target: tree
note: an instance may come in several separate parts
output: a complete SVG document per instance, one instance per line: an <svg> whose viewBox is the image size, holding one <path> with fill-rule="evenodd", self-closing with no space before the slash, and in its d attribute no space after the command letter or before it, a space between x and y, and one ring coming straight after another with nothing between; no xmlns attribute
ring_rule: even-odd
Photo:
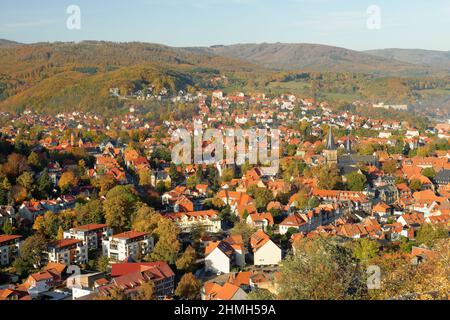
<svg viewBox="0 0 450 320"><path fill-rule="evenodd" d="M346 175L346 184L350 191L363 191L366 185L367 181L367 179L365 175L356 171Z"/></svg>
<svg viewBox="0 0 450 320"><path fill-rule="evenodd" d="M266 188L262 188L255 186L257 185L253 185L248 188L248 189L247 193L255 199L256 208L264 210L267 206L268 203L274 199L272 191Z"/></svg>
<svg viewBox="0 0 450 320"><path fill-rule="evenodd" d="M180 243L178 240L179 229L171 220L167 219L159 219L158 226L154 233L158 236L158 241L155 246L153 251L150 256L152 260L156 261L161 260L165 261L171 264L175 262L177 256L180 249Z"/></svg>
<svg viewBox="0 0 450 320"><path fill-rule="evenodd" d="M294 200L296 210L297 209L304 209L308 207L309 198L308 193L304 190L306 189L302 189L295 195Z"/></svg>
<svg viewBox="0 0 450 320"><path fill-rule="evenodd" d="M253 234L258 230L245 222L238 222L240 223L235 223L233 228L231 231L231 235L238 235L242 236L243 240L244 243L248 243L251 236Z"/></svg>
<svg viewBox="0 0 450 320"><path fill-rule="evenodd" d="M275 300L276 296L268 290L267 289L255 288L248 294L247 299L247 300L254 301L266 301Z"/></svg>
<svg viewBox="0 0 450 320"><path fill-rule="evenodd" d="M424 176L432 180L433 179L436 177L436 171L432 168L426 168L420 173Z"/></svg>
<svg viewBox="0 0 450 320"><path fill-rule="evenodd" d="M77 186L78 182L78 178L76 176L73 171L68 171L63 173L58 183L58 185L63 193L65 193L67 192L76 186Z"/></svg>
<svg viewBox="0 0 450 320"><path fill-rule="evenodd" d="M96 267L98 271L106 273L109 269L109 260L107 256L100 256L96 261Z"/></svg>
<svg viewBox="0 0 450 320"><path fill-rule="evenodd" d="M56 239L59 240L63 240L64 238L64 231L62 227L60 226L59 226Z"/></svg>
<svg viewBox="0 0 450 320"><path fill-rule="evenodd" d="M6 219L4 222L2 230L5 235L12 235L14 233L15 229L12 224L10 220L11 219Z"/></svg>
<svg viewBox="0 0 450 320"><path fill-rule="evenodd" d="M37 188L38 196L42 198L47 198L51 192L52 190L53 184L51 180L47 170L44 170L39 176L37 180Z"/></svg>
<svg viewBox="0 0 450 320"><path fill-rule="evenodd" d="M28 162L26 157L20 154L14 153L13 153L8 156L7 161L4 165L2 171L13 181L20 175L24 172L29 170Z"/></svg>
<svg viewBox="0 0 450 320"><path fill-rule="evenodd" d="M364 273L359 264L356 263L350 251L335 243L330 239L314 238L316 239L306 239L298 242L297 247L296 254L288 256L281 266L280 275L278 282L280 299L299 300L305 299L311 300L334 300L361 299L365 297L366 293L366 282L364 278Z"/></svg>
<svg viewBox="0 0 450 320"><path fill-rule="evenodd" d="M98 293L95 298L95 300L114 301L120 300L118 301L128 300L128 298L123 289L118 286L114 285L114 286L110 288L107 292Z"/></svg>
<svg viewBox="0 0 450 320"><path fill-rule="evenodd" d="M141 285L137 291L137 294L131 299L134 300L140 300L147 301L154 300L155 296L155 287L153 281L149 281L145 282Z"/></svg>
<svg viewBox="0 0 450 320"><path fill-rule="evenodd" d="M20 175L17 179L16 182L28 191L26 192L29 193L33 188L34 181L33 174L28 171L26 171Z"/></svg>
<svg viewBox="0 0 450 320"><path fill-rule="evenodd" d="M200 293L200 291L202 287L202 282L196 278L195 277L192 273L186 273L181 279L176 289L175 294L179 297L189 300L193 300L197 299Z"/></svg>
<svg viewBox="0 0 450 320"><path fill-rule="evenodd" d="M104 215L102 202L98 199L94 199L83 205L80 205L75 208L76 214L76 219L79 225L94 224L104 223Z"/></svg>
<svg viewBox="0 0 450 320"><path fill-rule="evenodd" d="M35 152L31 152L27 159L29 164L34 170L38 170L41 169L41 161L38 154Z"/></svg>
<svg viewBox="0 0 450 320"><path fill-rule="evenodd" d="M134 207L137 201L137 197L131 192L130 187L124 186L116 186L107 193L106 198L103 205L105 216L106 223L111 227L115 229L120 232L131 226L131 215L134 210Z"/></svg>
<svg viewBox="0 0 450 320"><path fill-rule="evenodd" d="M353 253L354 257L361 261L363 264L367 264L369 261L377 256L379 252L380 246L376 241L371 240L367 238L362 238L364 239L360 239L354 243L353 248Z"/></svg>
<svg viewBox="0 0 450 320"><path fill-rule="evenodd" d="M416 240L418 244L423 244L430 248L432 248L438 239L444 239L448 237L448 230L444 224L440 224L432 225L434 224L424 223L419 229L417 233Z"/></svg>
<svg viewBox="0 0 450 320"><path fill-rule="evenodd" d="M334 164L329 166L325 165L319 166L313 169L313 174L318 180L319 187L326 190L332 190L340 188L342 184L342 180L340 174L338 166Z"/></svg>
<svg viewBox="0 0 450 320"><path fill-rule="evenodd" d="M151 185L151 177L152 175L150 170L148 169L143 169L139 171L139 185L142 186L146 187Z"/></svg>
<svg viewBox="0 0 450 320"><path fill-rule="evenodd" d="M395 160L388 160L384 162L382 166L382 170L387 174L388 174L392 175L396 173L397 169L397 161Z"/></svg>
<svg viewBox="0 0 450 320"><path fill-rule="evenodd" d="M33 229L43 236L49 239L56 239L57 236L60 223L58 215L50 211L49 211L42 215L38 216L35 220L34 224L33 225Z"/></svg>
<svg viewBox="0 0 450 320"><path fill-rule="evenodd" d="M420 191L422 188L422 184L420 180L414 179L410 182L410 188L414 191Z"/></svg>
<svg viewBox="0 0 450 320"><path fill-rule="evenodd" d="M151 234L153 234L158 226L158 222L164 218L152 208L145 204L137 204L138 208L134 216L132 224L132 229L141 232L145 232Z"/></svg>
<svg viewBox="0 0 450 320"><path fill-rule="evenodd" d="M176 266L179 271L187 272L191 272L194 271L196 262L197 260L197 254L195 250L192 246L188 246L182 256L176 260Z"/></svg>
<svg viewBox="0 0 450 320"><path fill-rule="evenodd" d="M47 248L47 242L43 236L38 234L31 236L24 240L20 248L20 254L18 258L14 261L14 266L19 273L23 274L28 272L33 269L39 269L42 265L44 261L44 253Z"/></svg>
<svg viewBox="0 0 450 320"><path fill-rule="evenodd" d="M116 179L111 175L104 175L99 178L95 180L94 179L93 185L100 190L100 195L104 196L105 195L116 186L118 185L118 183Z"/></svg>
<svg viewBox="0 0 450 320"><path fill-rule="evenodd" d="M424 261L417 265L411 263L411 255L402 253L392 254L388 254L378 257L371 262L381 268L381 282L380 289L370 291L370 295L372 299L407 299L424 300L439 299L448 300L448 289L450 285L450 268L448 267L450 263L450 239L445 239L437 240L433 249L433 255L428 257Z"/></svg>

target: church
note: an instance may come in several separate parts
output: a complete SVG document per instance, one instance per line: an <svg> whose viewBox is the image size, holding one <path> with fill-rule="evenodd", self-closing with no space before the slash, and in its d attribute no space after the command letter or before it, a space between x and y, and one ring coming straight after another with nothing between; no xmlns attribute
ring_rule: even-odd
<svg viewBox="0 0 450 320"><path fill-rule="evenodd" d="M360 155L353 153L351 143L350 136L347 136L344 154L338 156L338 147L335 143L332 127L330 126L325 148L323 152L327 164L331 165L336 164L340 170L342 175L345 175L352 172L359 170L357 166L359 164L368 165L379 166L377 159L374 155Z"/></svg>

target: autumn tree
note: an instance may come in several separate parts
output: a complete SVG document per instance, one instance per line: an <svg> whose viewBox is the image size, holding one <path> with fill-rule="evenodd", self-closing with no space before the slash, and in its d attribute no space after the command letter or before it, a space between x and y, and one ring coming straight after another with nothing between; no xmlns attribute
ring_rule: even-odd
<svg viewBox="0 0 450 320"><path fill-rule="evenodd" d="M392 175L396 173L397 169L397 161L395 160L388 160L384 162L382 166L382 170L387 174L388 174Z"/></svg>
<svg viewBox="0 0 450 320"><path fill-rule="evenodd" d="M197 259L197 254L195 250L192 246L188 246L185 251L176 261L176 266L179 271L188 272L193 272L195 268L195 266Z"/></svg>
<svg viewBox="0 0 450 320"><path fill-rule="evenodd" d="M151 234L153 234L157 228L159 221L164 218L152 208L145 204L137 204L138 207L132 221L132 229L141 232L145 232Z"/></svg>
<svg viewBox="0 0 450 320"><path fill-rule="evenodd" d="M432 248L437 240L447 238L449 234L448 229L444 224L438 224L432 225L434 224L424 223L419 229L417 233L416 240L418 244L423 244L430 248Z"/></svg>
<svg viewBox="0 0 450 320"><path fill-rule="evenodd" d="M358 240L354 242L352 248L354 257L356 258L364 264L367 264L371 259L375 258L378 254L380 249L380 245L375 241L367 238L363 238Z"/></svg>
<svg viewBox="0 0 450 320"><path fill-rule="evenodd" d="M137 292L132 298L132 300L138 300L147 301L154 300L155 298L155 287L153 281L148 281L143 283L142 283Z"/></svg>
<svg viewBox="0 0 450 320"><path fill-rule="evenodd" d="M58 185L63 193L65 193L69 191L73 188L77 186L78 182L78 178L77 177L73 171L67 171L65 172L64 172L59 180Z"/></svg>
<svg viewBox="0 0 450 320"><path fill-rule="evenodd" d="M180 243L178 239L179 230L177 226L169 219L160 219L158 223L158 227L156 228L155 233L158 239L153 251L150 256L151 259L155 261L163 260L171 264L175 263L178 253L180 249Z"/></svg>
<svg viewBox="0 0 450 320"><path fill-rule="evenodd" d="M281 266L280 275L278 282L280 298L290 300L331 300L361 299L365 297L365 286L364 273L361 268L354 259L350 251L335 243L330 239L317 238L302 240L297 243L296 254L288 256Z"/></svg>
<svg viewBox="0 0 450 320"><path fill-rule="evenodd" d="M276 299L276 295L275 295L267 289L255 288L247 295L247 300L254 301L267 301L274 300Z"/></svg>
<svg viewBox="0 0 450 320"><path fill-rule="evenodd" d="M19 251L19 257L15 260L13 265L17 272L21 274L25 274L30 270L37 269L41 268L44 262L44 253L47 248L47 242L45 238L41 235L37 234L27 238L23 241Z"/></svg>
<svg viewBox="0 0 450 320"><path fill-rule="evenodd" d="M189 300L194 300L198 298L202 287L202 282L195 277L192 273L186 273L181 279L176 289L175 294L179 297Z"/></svg>

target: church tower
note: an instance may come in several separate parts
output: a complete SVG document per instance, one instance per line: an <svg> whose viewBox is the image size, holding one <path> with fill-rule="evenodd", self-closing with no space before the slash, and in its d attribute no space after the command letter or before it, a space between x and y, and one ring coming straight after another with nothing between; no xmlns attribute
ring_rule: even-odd
<svg viewBox="0 0 450 320"><path fill-rule="evenodd" d="M328 136L325 149L323 152L327 164L337 164L338 162L338 154L336 145L335 145L333 133L331 125L330 126Z"/></svg>

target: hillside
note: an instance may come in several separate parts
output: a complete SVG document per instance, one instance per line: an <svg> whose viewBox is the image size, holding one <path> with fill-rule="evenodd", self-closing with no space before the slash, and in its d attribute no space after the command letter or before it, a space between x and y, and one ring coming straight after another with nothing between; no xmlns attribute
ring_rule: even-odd
<svg viewBox="0 0 450 320"><path fill-rule="evenodd" d="M211 55L206 53L193 53L183 49L166 47L162 45L138 43L84 42L78 43L43 43L0 47L0 109L19 110L24 108L45 109L57 112L75 107L103 109L102 103L112 103L107 93L110 87L119 87L130 89L139 89L142 84L165 86L174 91L201 84L205 80L222 72L226 72L245 74L249 72L264 72L263 68L232 58Z"/></svg>
<svg viewBox="0 0 450 320"><path fill-rule="evenodd" d="M276 94L288 91L303 95L351 102L358 99L365 99L395 102L411 102L424 93L434 97L448 94L449 76L437 78L429 75L431 68L378 57L368 54L340 48L318 45L303 45L275 44L220 46L205 48L175 48L157 44L85 41L80 43L40 43L29 45L17 44L0 46L0 110L20 111L29 108L48 113L54 113L70 110L89 110L99 112L120 110L125 101L110 96L109 89L118 87L123 94L144 90L150 85L158 89L165 87L172 93L182 90L188 91L221 89L227 92L266 92ZM226 75L225 82L213 80Z"/></svg>
<svg viewBox="0 0 450 320"><path fill-rule="evenodd" d="M265 43L263 44L240 44L228 46L215 46L207 48L203 48L204 52L236 58L264 66L268 68L280 70L293 70L297 69L306 71L333 72L347 72L376 73L388 75L398 75L427 74L430 70L424 66L416 65L396 60L389 58L379 57L365 53L342 48L323 45L311 44L286 44L282 43L270 44ZM198 52L200 49L190 49Z"/></svg>
<svg viewBox="0 0 450 320"><path fill-rule="evenodd" d="M379 57L401 61L414 64L430 66L435 67L446 68L450 71L450 51L435 51L431 50L411 49L384 49L380 50L375 50L365 51L365 53L373 55Z"/></svg>

